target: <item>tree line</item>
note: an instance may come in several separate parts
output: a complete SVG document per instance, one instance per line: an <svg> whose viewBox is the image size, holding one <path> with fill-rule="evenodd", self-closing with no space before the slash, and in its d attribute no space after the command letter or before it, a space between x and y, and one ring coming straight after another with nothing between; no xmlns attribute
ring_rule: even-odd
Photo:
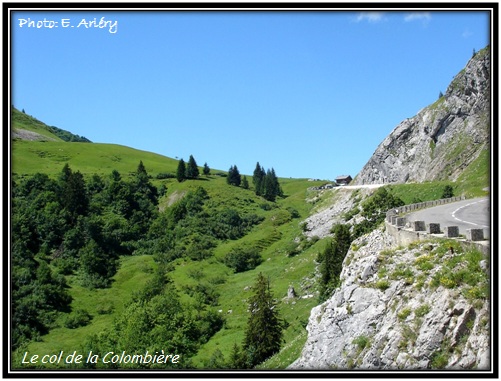
<svg viewBox="0 0 501 381"><path fill-rule="evenodd" d="M276 174L274 168L266 170L257 162L252 178L252 183L254 187L255 194L264 198L269 201L274 202L277 197L282 197L283 193ZM180 182L190 179L195 179L199 178L200 174L196 161L191 154L187 163L182 159L179 161L176 173L176 179ZM246 189L250 189L250 185L246 176L241 175L237 165L232 165L229 169L226 178L227 184L239 187ZM203 169L203 175L210 175L210 168L205 162Z"/></svg>

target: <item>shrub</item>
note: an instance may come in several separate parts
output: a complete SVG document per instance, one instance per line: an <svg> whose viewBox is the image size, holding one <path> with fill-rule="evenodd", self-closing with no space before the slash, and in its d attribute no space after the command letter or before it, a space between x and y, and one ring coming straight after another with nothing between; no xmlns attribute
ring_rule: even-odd
<svg viewBox="0 0 501 381"><path fill-rule="evenodd" d="M275 226L279 226L284 224L290 221L291 219L291 215L288 211L284 210L279 210L271 217L272 225Z"/></svg>
<svg viewBox="0 0 501 381"><path fill-rule="evenodd" d="M224 258L223 262L236 273L245 271L253 269L259 265L263 261L257 248L253 247L236 247L229 252Z"/></svg>
<svg viewBox="0 0 501 381"><path fill-rule="evenodd" d="M96 312L101 315L110 314L114 312L114 306L110 304L105 304L107 305L100 305L96 307Z"/></svg>
<svg viewBox="0 0 501 381"><path fill-rule="evenodd" d="M176 178L176 175L173 173L159 173L158 175L157 173L156 179L163 179Z"/></svg>
<svg viewBox="0 0 501 381"><path fill-rule="evenodd" d="M363 335L360 335L351 342L356 345L357 345L360 350L362 350L368 346L370 342L370 340L367 336Z"/></svg>
<svg viewBox="0 0 501 381"><path fill-rule="evenodd" d="M407 308L402 309L397 315L398 319L402 321L406 319L411 313L412 312L410 308L407 307Z"/></svg>
<svg viewBox="0 0 501 381"><path fill-rule="evenodd" d="M454 196L454 194L453 189L451 185L446 185L444 188L441 199L442 197L443 199L447 198L450 198Z"/></svg>
<svg viewBox="0 0 501 381"><path fill-rule="evenodd" d="M292 257L300 253L299 244L294 241L291 241L286 244L284 249L285 251L285 255L288 257Z"/></svg>
<svg viewBox="0 0 501 381"><path fill-rule="evenodd" d="M292 207L287 207L286 209L290 214L291 218L299 218L300 216L299 212L294 208Z"/></svg>
<svg viewBox="0 0 501 381"><path fill-rule="evenodd" d="M378 280L380 281L376 282L375 287L383 291L384 291L390 287L390 285L388 281L386 280Z"/></svg>
<svg viewBox="0 0 501 381"><path fill-rule="evenodd" d="M417 308L416 307L415 313L416 317L422 317L429 313L431 309L429 305L428 304L424 304Z"/></svg>
<svg viewBox="0 0 501 381"><path fill-rule="evenodd" d="M92 316L86 310L82 309L76 309L76 310L68 315L65 321L64 326L67 328L72 329L80 327L85 326L89 323L92 318Z"/></svg>

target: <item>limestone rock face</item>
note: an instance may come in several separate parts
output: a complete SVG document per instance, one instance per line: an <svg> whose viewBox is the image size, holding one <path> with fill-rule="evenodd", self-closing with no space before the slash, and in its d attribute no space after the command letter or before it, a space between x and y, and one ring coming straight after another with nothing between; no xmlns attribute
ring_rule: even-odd
<svg viewBox="0 0 501 381"><path fill-rule="evenodd" d="M490 52L488 47L476 54L453 80L444 95L433 104L423 109L415 116L401 122L379 146L353 182L358 185L367 184L417 182L446 179L455 180L461 173L481 152L489 147L490 125L490 91L491 87L490 68Z"/></svg>
<svg viewBox="0 0 501 381"><path fill-rule="evenodd" d="M489 344L490 317L488 301L465 299L465 290L460 287L448 288L441 285L432 288L430 281L440 269L440 265L456 254L444 253L438 260L438 243L421 243L412 248L395 248L393 238L379 228L368 235L355 240L344 261L341 276L342 283L329 300L312 309L307 327L308 338L301 355L289 368L300 370L343 369L369 370L428 369L490 369ZM421 265L433 258L437 261L431 266Z"/></svg>

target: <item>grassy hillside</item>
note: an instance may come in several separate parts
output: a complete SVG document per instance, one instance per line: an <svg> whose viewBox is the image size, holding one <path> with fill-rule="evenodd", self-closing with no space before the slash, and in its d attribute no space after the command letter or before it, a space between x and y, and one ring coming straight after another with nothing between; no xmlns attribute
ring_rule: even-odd
<svg viewBox="0 0 501 381"><path fill-rule="evenodd" d="M13 106L11 115L12 121L12 132L17 132L26 131L34 133L34 140L51 141L67 141L90 142L89 140L85 138L54 126L49 126L35 118L25 113L18 110Z"/></svg>
<svg viewBox="0 0 501 381"><path fill-rule="evenodd" d="M115 169L124 175L134 172L138 164L142 160L150 175L154 177L159 173L166 172L175 172L177 167L177 161L164 156L123 146L111 144L66 142L49 142L16 140L12 145L12 172L20 175L40 172L56 176L67 162L73 170L78 170L85 175L96 173L101 174L108 174Z"/></svg>
<svg viewBox="0 0 501 381"><path fill-rule="evenodd" d="M219 302L214 308L224 314L226 322L223 328L203 346L192 360L192 365L201 368L206 367L215 351L220 350L227 360L234 343L241 344L248 317L247 307L248 287L253 285L257 274L261 272L270 278L273 292L279 303L281 315L287 322L284 349L268 368L282 368L288 365L288 357L297 357L306 337L305 327L311 308L317 304L315 274L315 259L324 245L323 241L306 244L302 241L303 249L298 255L288 255L302 236L299 222L309 215L311 205L305 202L306 189L317 184L303 179L280 179L285 196L273 204L256 195L254 191L228 185L225 178L218 175L203 176L198 180L190 180L180 183L175 179L155 179L159 173L175 173L178 162L168 157L112 144L92 144L49 141L45 142L16 140L12 145L12 170L17 177L42 172L54 177L59 175L67 162L73 171L80 171L87 177L94 173L106 176L115 168L123 175L133 174L141 160L156 186L163 184L168 189L159 202L159 210L164 210L180 199L189 191L201 186L205 188L214 207L222 206L231 207L243 213L254 213L265 219L241 239L224 241L215 250L213 257L199 261L182 258L175 260L170 274L185 303L193 303L188 289L201 281L211 284L219 295ZM74 275L66 276L72 300L71 310L84 309L93 317L89 325L72 329L63 326L69 312L61 314L51 331L26 347L21 348L13 355L16 360L26 350L33 353L49 353L62 350L66 352L78 351L85 338L92 334L97 334L110 326L123 310L124 303L130 299L133 291L145 284L152 275L152 270L156 265L152 256L142 255L122 258L120 267L110 288L106 289L89 290L82 287ZM263 263L255 269L241 273L234 273L221 260L233 247L242 245L259 247ZM292 285L300 297L293 301L286 300L287 288ZM291 210L297 214L292 217Z"/></svg>

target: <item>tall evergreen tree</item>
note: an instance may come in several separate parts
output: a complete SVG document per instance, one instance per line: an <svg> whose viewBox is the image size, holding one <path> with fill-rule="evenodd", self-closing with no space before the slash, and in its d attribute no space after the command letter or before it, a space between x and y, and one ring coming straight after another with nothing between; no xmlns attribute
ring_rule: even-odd
<svg viewBox="0 0 501 381"><path fill-rule="evenodd" d="M136 173L137 177L148 177L147 172L143 163L141 159L140 161L137 168Z"/></svg>
<svg viewBox="0 0 501 381"><path fill-rule="evenodd" d="M254 367L279 351L283 340L283 322L279 315L276 303L271 292L269 282L261 272L260 272L252 289L254 293L249 300L249 308L250 314L247 325L243 344L243 348L247 355L247 362L250 368Z"/></svg>
<svg viewBox="0 0 501 381"><path fill-rule="evenodd" d="M351 244L352 239L348 225L342 224L336 224L332 230L334 234L333 238L326 248L323 253L323 259L320 267L321 279L320 301L324 301L329 298L335 288L339 285L340 279L339 277L342 270L342 264Z"/></svg>
<svg viewBox="0 0 501 381"><path fill-rule="evenodd" d="M182 158L179 162L177 170L176 175L178 182L181 182L185 180L186 178L186 165L183 159Z"/></svg>
<svg viewBox="0 0 501 381"><path fill-rule="evenodd" d="M277 196L281 196L283 193L279 184L278 179L273 168L270 170L268 170L262 182L263 184L263 190L261 194L266 200L274 202Z"/></svg>
<svg viewBox="0 0 501 381"><path fill-rule="evenodd" d="M266 173L264 170L264 168L260 166L259 162L257 162L256 167L253 173L253 183L255 190L256 195L263 195L264 191L264 180Z"/></svg>
<svg viewBox="0 0 501 381"><path fill-rule="evenodd" d="M240 186L241 182L241 176L238 169L236 165L232 166L231 166L228 172L227 181L228 184L236 186Z"/></svg>
<svg viewBox="0 0 501 381"><path fill-rule="evenodd" d="M191 154L186 168L186 178L190 179L194 179L198 178L199 174L199 170L196 162L193 156Z"/></svg>
<svg viewBox="0 0 501 381"><path fill-rule="evenodd" d="M234 169L233 165L231 165L228 171L228 173L226 179L227 184L232 185L232 181Z"/></svg>
<svg viewBox="0 0 501 381"><path fill-rule="evenodd" d="M70 214L70 223L74 222L78 214L82 215L86 214L89 203L85 181L82 174L79 171L73 172L67 163L65 165L59 177L60 183L60 192L59 196L61 204Z"/></svg>
<svg viewBox="0 0 501 381"><path fill-rule="evenodd" d="M207 163L205 163L203 169L203 173L206 177L207 176L210 174L210 168Z"/></svg>
<svg viewBox="0 0 501 381"><path fill-rule="evenodd" d="M243 176L242 181L242 187L245 189L249 189L249 184L246 176Z"/></svg>
<svg viewBox="0 0 501 381"><path fill-rule="evenodd" d="M158 201L158 191L156 187L150 183L148 174L144 165L141 160L136 171L136 176L135 180L133 184L133 192L138 193L142 196L147 198L152 204L156 205Z"/></svg>

